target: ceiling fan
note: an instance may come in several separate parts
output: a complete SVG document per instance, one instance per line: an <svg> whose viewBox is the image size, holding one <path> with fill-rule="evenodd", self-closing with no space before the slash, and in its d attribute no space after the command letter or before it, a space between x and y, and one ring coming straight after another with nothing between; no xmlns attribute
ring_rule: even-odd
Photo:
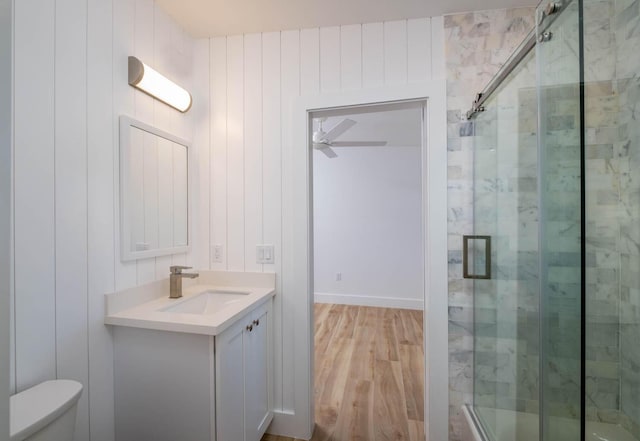
<svg viewBox="0 0 640 441"><path fill-rule="evenodd" d="M341 142L335 140L356 124L356 121L346 118L341 121L328 131L324 132L322 125L327 119L327 117L315 119L318 123L318 130L314 131L312 139L313 143L313 148L320 151L330 158L335 158L337 155L332 147L350 147L387 146L387 141L349 141Z"/></svg>

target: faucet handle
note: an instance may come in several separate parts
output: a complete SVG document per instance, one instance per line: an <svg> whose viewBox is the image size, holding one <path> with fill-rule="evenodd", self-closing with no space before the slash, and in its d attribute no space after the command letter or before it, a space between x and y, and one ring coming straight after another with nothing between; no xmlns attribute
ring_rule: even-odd
<svg viewBox="0 0 640 441"><path fill-rule="evenodd" d="M178 265L174 266L170 266L170 273L174 275L177 275L182 274L182 271L187 269L191 269L193 267L187 266L183 266Z"/></svg>

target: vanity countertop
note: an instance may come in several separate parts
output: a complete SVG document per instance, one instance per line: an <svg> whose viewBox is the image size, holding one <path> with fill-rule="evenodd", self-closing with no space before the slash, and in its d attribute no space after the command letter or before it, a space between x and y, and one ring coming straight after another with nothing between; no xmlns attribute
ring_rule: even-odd
<svg viewBox="0 0 640 441"><path fill-rule="evenodd" d="M251 273L203 271L198 279L183 281L183 297L176 299L169 298L169 278L138 287L106 295L106 309L105 324L156 330L208 335L214 336L222 332L249 311L275 295L275 275L266 273ZM210 291L215 296L221 292L226 295L237 293L237 298L229 302L219 309L215 308L210 312L177 312L172 309L188 309L196 301L200 304L204 303L196 298Z"/></svg>

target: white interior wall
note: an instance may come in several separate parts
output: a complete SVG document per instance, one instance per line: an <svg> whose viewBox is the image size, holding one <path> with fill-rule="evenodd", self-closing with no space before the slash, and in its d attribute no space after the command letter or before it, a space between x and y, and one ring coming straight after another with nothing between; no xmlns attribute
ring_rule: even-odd
<svg viewBox="0 0 640 441"><path fill-rule="evenodd" d="M315 150L313 156L314 250L314 286L316 302L423 309L421 221L421 146L413 147L357 147L335 148L338 157L330 158ZM421 110L417 108L411 116L421 120ZM420 138L421 128L418 124L416 138ZM337 273L342 276L338 281Z"/></svg>
<svg viewBox="0 0 640 441"><path fill-rule="evenodd" d="M9 435L9 406L10 372L10 264L11 258L10 254L11 246L10 230L11 220L11 183L12 145L11 141L12 109L12 34L13 30L12 15L12 0L0 0L0 429L0 441L9 441Z"/></svg>
<svg viewBox="0 0 640 441"><path fill-rule="evenodd" d="M444 29L442 17L386 22L213 38L210 42L210 174L201 176L200 187L210 189L210 200L201 199L200 224L201 238L208 226L209 244L223 246L222 261L214 262L210 247L198 254L198 264L218 270L264 271L277 273L277 294L274 307L276 428L292 433L296 414L304 415L303 403L294 399L296 388L306 388L295 368L296 352L296 323L294 310L295 298L303 294L283 285L287 271L293 267L291 252L283 250L283 237L291 244L293 215L284 201L293 199L293 188L282 183L290 182L293 176L292 157L294 146L290 129L292 118L292 104L298 96L331 95L350 90L376 89L444 78ZM256 264L255 247L258 243L275 245L275 264ZM201 170L206 173L206 167L201 163Z"/></svg>
<svg viewBox="0 0 640 441"><path fill-rule="evenodd" d="M171 264L189 264L197 252L197 244L192 253L145 260L124 264L120 262L118 205L118 116L126 114L186 139L196 139L195 126L208 106L207 51L201 48L150 0L21 0L15 3L15 165L14 287L13 292L14 307L12 390L19 391L46 379L69 378L82 382L85 387L78 410L76 440L113 440L113 350L110 332L104 324L104 293L165 277ZM185 116L127 85L127 55L136 56L204 99L196 100L192 111ZM198 143L194 141L193 154L197 157ZM194 167L194 183L199 170Z"/></svg>
<svg viewBox="0 0 640 441"><path fill-rule="evenodd" d="M281 202L292 197L292 189L281 184L291 174L292 133L285 129L292 118L291 103L295 97L419 82L444 76L443 20L435 18L236 36L193 42L150 0L22 0L16 4L15 115L15 194L14 316L12 390L20 390L47 378L78 378L86 387L78 413L77 439L113 440L113 350L110 333L103 323L105 293L164 277L169 264L185 263L204 268L275 272L279 275L275 315L276 389L275 402L281 417L294 416L301 403L294 402L295 381L295 349L291 302L296 293L282 288L283 262L290 268L292 256L282 252L282 239L292 231L292 216ZM118 116L123 112L194 142L194 201L194 250L189 254L122 264L119 257L117 178ZM127 86L127 56L134 54L193 91L195 107L185 116ZM255 244L275 245L275 265L255 264ZM213 262L210 245L223 245L222 262Z"/></svg>

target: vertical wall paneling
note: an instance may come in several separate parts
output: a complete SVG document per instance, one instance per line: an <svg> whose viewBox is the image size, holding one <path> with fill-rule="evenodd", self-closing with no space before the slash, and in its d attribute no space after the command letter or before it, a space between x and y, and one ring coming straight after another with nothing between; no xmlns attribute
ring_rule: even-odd
<svg viewBox="0 0 640 441"><path fill-rule="evenodd" d="M134 0L133 55L153 67L157 68L154 57L154 0ZM154 126L154 99L148 95L137 89L132 89L134 94L134 118ZM143 188L146 195L148 186L151 182L153 162L157 163L157 155L154 159L147 155L156 147L150 137L145 137L143 143L139 144L144 152L140 152L142 171L139 178ZM135 261L137 273L136 283L141 284L153 281L156 277L156 258L148 258ZM146 228L151 228L155 227L149 223L152 217L148 216L154 209L152 201L147 198L141 206L143 233L140 237L144 237L145 242L151 244L152 240L148 235L152 232ZM149 188L150 192L154 190Z"/></svg>
<svg viewBox="0 0 640 441"><path fill-rule="evenodd" d="M397 85L406 84L407 80L407 23L404 19L400 21L392 21L384 23L384 58L385 84L390 85Z"/></svg>
<svg viewBox="0 0 640 441"><path fill-rule="evenodd" d="M73 379L81 382L86 389L88 385L88 375L87 272L87 109L86 71L87 67L86 1L66 0L56 0L55 5L55 138L55 230L56 348L57 374L59 378ZM88 400L87 394L83 394L78 405L76 424L76 439L89 439Z"/></svg>
<svg viewBox="0 0 640 441"><path fill-rule="evenodd" d="M418 81L427 75L444 75L442 20L414 20L229 37L194 42L151 0L23 0L15 2L15 234L15 382L19 390L55 375L80 379L86 387L78 414L78 437L95 441L113 441L113 347L109 328L104 326L104 294L166 276L169 264L190 263L221 270L276 271L278 294L274 312L276 385L275 405L286 413L295 410L295 321L291 319L295 297L281 275L292 272L292 214L283 202L292 198L292 159L294 148L291 130L293 100L298 96ZM196 168L194 239L193 253L127 263L120 261L119 212L119 133L118 116L128 114L191 141ZM194 108L186 116L131 88L127 83L127 56L133 53L194 93ZM255 245L261 243L275 245L275 265L256 265ZM142 183L150 188L155 167L151 144L142 159ZM213 263L211 245L222 245L221 263ZM144 216L149 232L157 228ZM151 200L142 210L155 210ZM163 192L157 187L158 207Z"/></svg>
<svg viewBox="0 0 640 441"><path fill-rule="evenodd" d="M186 116L131 88L127 83L127 55L135 55L190 90L194 82L194 42L151 0L23 0L15 3L15 144L14 175L15 227L12 238L15 303L9 320L14 326L13 365L14 387L19 391L41 381L58 377L76 379L85 385L77 415L76 439L99 441L114 441L113 345L109 328L104 325L104 294L166 276L171 262L189 262L193 257L187 254L125 263L120 261L119 207L119 115L126 114L191 140L197 115L201 118L196 150L202 143L208 152L209 136L208 97L208 40L199 45L199 92L205 94L201 107L196 107ZM159 172L155 141L142 137L139 154L139 186L151 195L141 205L140 217L144 240L154 245L159 239L159 227L152 213L157 212L161 194L155 179ZM206 180L209 187L209 158L205 152Z"/></svg>
<svg viewBox="0 0 640 441"><path fill-rule="evenodd" d="M157 138L146 134L141 145L143 152L143 166L142 175L144 192L142 197L144 213L144 241L152 249L159 247L159 221L158 210L160 197L159 186L158 151ZM155 277L155 270L154 265L151 265L153 271L148 276L152 281ZM140 280L141 272L139 268L139 283L150 280L148 279ZM154 264L154 259L146 259Z"/></svg>
<svg viewBox="0 0 640 441"><path fill-rule="evenodd" d="M171 53L171 64L173 68L171 74L175 75L176 81L188 88L193 95L197 89L195 69L196 68L195 55L196 42L175 22L169 18L173 32L174 49ZM196 128L193 123L197 113L197 108L192 108L186 115L174 110L173 113L176 124L174 129L178 136L191 142L195 151L201 146L195 145L196 139ZM197 268L196 261L196 256L201 246L201 243L193 241L190 252L173 255L173 263ZM191 188L195 188L195 179L197 179L197 165L191 157L191 173L186 181ZM184 222L188 222L188 228L193 232L197 226L193 215L191 219L181 218ZM197 193L192 191L191 210L198 210L197 203ZM195 94L196 98L201 101L208 101L208 95L201 95ZM183 201L186 213L187 201ZM196 213L200 211L192 211Z"/></svg>
<svg viewBox="0 0 640 441"><path fill-rule="evenodd" d="M244 199L245 195L244 182L244 68L244 36L227 37L227 92L228 96L227 107L227 182L228 189L227 210L227 262L228 270L237 271L244 271L245 265L245 237Z"/></svg>
<svg viewBox="0 0 640 441"><path fill-rule="evenodd" d="M186 213L188 209L188 199L182 196L188 194L188 180L187 165L188 159L184 147L176 143L172 143L173 185L172 189L173 197L173 209L172 213L173 235L173 244L187 245L187 233L188 222ZM174 257L174 264L186 265L186 254L182 253Z"/></svg>
<svg viewBox="0 0 640 441"><path fill-rule="evenodd" d="M174 242L173 227L173 219L174 197L173 188L174 182L173 169L172 165L173 161L173 143L167 139L162 139L157 142L158 152L158 174L164 178L160 181L158 190L163 196L158 205L158 217L165 220L161 224L159 230L159 242L160 246L165 247L171 246ZM168 267L164 268L157 268L160 271L168 272ZM163 260L170 266L171 260Z"/></svg>
<svg viewBox="0 0 640 441"><path fill-rule="evenodd" d="M285 283L289 284L283 287L284 296L283 303L283 357L284 361L283 374L285 379L292 378L297 374L295 360L296 321L285 318L294 316L295 304L295 297L286 294L293 292L293 280L290 276ZM320 93L320 88L321 77L313 76L305 78L305 72L312 66L322 65L322 57L319 53L319 45L314 44L313 38L302 38L306 32L301 30L301 41L300 62L301 66L300 95L312 95ZM292 165L297 150L311 148L307 145L301 146L293 145L293 114L290 114L287 119L283 121L283 127L287 132L289 143L287 155L287 168L283 170L283 185L287 192L282 197L289 200L293 199L296 190L292 184L296 171ZM296 262L291 259L294 243L294 232L296 228L293 211L287 206L283 212L283 253L288 253L287 266L282 270L286 274L295 273ZM286 408L294 409L296 395L299 395L291 382L285 382L283 389L283 401ZM337 68L339 64L340 54L332 54L333 58L325 56L326 61ZM314 36L312 32L305 37Z"/></svg>
<svg viewBox="0 0 640 441"><path fill-rule="evenodd" d="M209 269L211 264L210 245L210 196L211 188L210 147L211 143L210 136L210 120L211 116L210 95L210 41L206 39L196 40L194 51L194 90L193 95L199 98L193 103L195 135L193 142L195 146L192 150L192 164L197 171L197 181L193 181L196 185L192 217L195 224L192 237L193 241L200 244L194 255L194 267L202 269Z"/></svg>
<svg viewBox="0 0 640 441"><path fill-rule="evenodd" d="M221 260L216 262L212 251L212 259L211 268L215 270L227 270L227 252L228 248L227 237L227 107L227 39L223 37L211 39L210 50L210 70L211 74L210 83L211 120L210 124L211 152L210 164L211 174L210 184L211 188L210 211L210 238L212 247L218 246L222 247Z"/></svg>
<svg viewBox="0 0 640 441"><path fill-rule="evenodd" d="M7 249L9 252L6 269L8 272L5 279L8 283L9 293L9 299L8 320L10 329L9 336L9 382L10 380L9 389L11 395L17 392L16 377L16 356L15 315L15 263L14 256L15 249L14 242L15 238L14 229L14 192L13 185L14 173L13 165L14 159L13 130L8 130L4 133L11 136L10 144L8 144L11 148L10 162L1 164L8 168L9 172L3 176L10 180L7 187L10 199L8 206L11 208L5 212L9 216L9 243ZM13 99L6 101L11 104L11 117L4 121L8 124L13 125ZM10 74L11 82L13 83L12 76L14 65L12 61ZM13 47L10 47L10 54L12 59ZM11 88L10 92L13 96L13 84L11 84ZM10 38L11 46L13 46L13 40Z"/></svg>
<svg viewBox="0 0 640 441"><path fill-rule="evenodd" d="M362 25L362 77L363 87L378 87L384 84L385 67L384 58L384 27L383 23L370 23Z"/></svg>
<svg viewBox="0 0 640 441"><path fill-rule="evenodd" d="M432 32L431 41L431 61L432 79L442 79L446 78L445 59L444 21L444 17L440 16L431 18L431 34Z"/></svg>
<svg viewBox="0 0 640 441"><path fill-rule="evenodd" d="M144 143L149 137L143 130L137 129L133 129L130 136L132 147L126 159L128 169L130 173L130 177L127 181L127 193L131 195L132 199L142 201L144 197ZM131 205L131 223L130 236L129 240L139 242L144 241L145 231L145 208L143 203Z"/></svg>
<svg viewBox="0 0 640 441"><path fill-rule="evenodd" d="M431 21L427 18L413 19L407 21L407 47L408 83L418 83L431 79Z"/></svg>
<svg viewBox="0 0 640 441"><path fill-rule="evenodd" d="M54 147L54 73L55 11L53 2L42 0L15 1L15 64L14 87L15 105L14 109L15 151L14 169L15 221L15 289L18 294L15 299L16 365L16 378L18 390L22 390L39 382L56 376L55 296Z"/></svg>
<svg viewBox="0 0 640 441"><path fill-rule="evenodd" d="M444 52L431 46L442 40L442 20L425 18L390 22L307 29L210 39L210 143L210 246L222 245L222 262L210 264L212 268L223 270L248 270L274 272L278 275L274 311L275 408L287 415L303 412L296 400L296 383L290 379L296 376L296 324L292 316L298 293L292 292L292 272L295 267L292 257L294 223L290 205L283 202L294 198L292 157L296 151L309 146L294 146L292 132L292 106L298 97L328 93L428 81L444 61ZM261 241L275 246L275 265L255 265L255 245Z"/></svg>
<svg viewBox="0 0 640 441"><path fill-rule="evenodd" d="M13 321L9 312L12 305L11 266L11 255L12 245L11 232L12 200L11 196L12 132L12 80L13 62L12 55L13 33L13 6L11 0L0 0L0 373L0 421L0 427L9 427L10 421L9 396L13 390L14 377L13 364ZM5 430L0 435L0 441L9 441L9 433Z"/></svg>
<svg viewBox="0 0 640 441"><path fill-rule="evenodd" d="M156 10L161 19L156 19L156 48L165 48L162 58L168 76L176 82L191 91L193 63L192 56L193 40L190 39L187 45L187 37L184 31L166 12L156 5ZM169 122L167 126L171 132L184 139L193 141L193 133L192 126L188 123L193 114L190 110L187 115L165 106ZM192 266L192 252L175 254L171 256L171 264L175 265ZM162 266L158 264L158 273L166 277L169 269L168 265ZM180 209L180 205L187 201L174 200L174 209ZM184 222L184 218L178 216L175 221ZM198 244L192 243L192 250L198 249ZM164 33L167 39L161 38L159 33ZM173 223L176 229L177 224ZM159 102L156 107L160 106Z"/></svg>
<svg viewBox="0 0 640 441"><path fill-rule="evenodd" d="M341 58L340 27L324 27L320 29L320 89L322 93L340 90L341 85Z"/></svg>
<svg viewBox="0 0 640 441"><path fill-rule="evenodd" d="M151 66L162 71L155 62L154 53L154 0L134 0L134 16L132 42L132 54ZM134 118L154 126L154 99L148 95L137 89L132 89L134 96Z"/></svg>
<svg viewBox="0 0 640 441"><path fill-rule="evenodd" d="M177 42L173 38L172 23L165 13L152 0L152 9L148 12L152 26L149 32L150 44L150 56L157 70L169 78L179 83L179 79L175 77L174 69L172 65L170 51ZM163 195L159 202L159 218L166 220L161 224L160 239L167 243L173 243L173 211L174 207L173 192L173 169L159 170L160 175L172 177L160 183L159 193ZM152 108L150 108L154 125L170 133L180 136L176 131L176 125L174 120L179 112L154 99ZM170 265L182 263L174 261L174 256L159 256L155 258L155 278L159 279L167 277ZM171 163L172 153L172 143L165 143L159 150L159 155L165 155L165 162L159 160L159 165Z"/></svg>
<svg viewBox="0 0 640 441"><path fill-rule="evenodd" d="M115 261L120 257L116 255L114 206L117 201L114 190L114 152L117 147L117 136L114 140L114 126L117 122L113 96L115 91L114 86L123 82L124 75L114 75L113 51L123 55L122 41L114 39L114 33L118 36L122 22L114 20L115 3L102 0L88 0L87 30L87 130L88 222L88 292L89 356L89 388L84 392L89 400L89 414L91 441L114 441L114 424L113 346L110 332L104 325L104 293L115 290Z"/></svg>
<svg viewBox="0 0 640 441"><path fill-rule="evenodd" d="M129 0L112 0L113 8L113 86L113 105L114 112L112 116L113 144L111 148L114 152L113 161L112 177L115 187L115 210L114 223L116 231L115 241L116 245L115 264L115 289L119 290L136 286L138 265L136 261L126 262L121 262L120 241L119 192L120 188L119 181L119 126L118 119L121 114L136 117L136 92L127 82L128 63L127 56L135 53L135 25L136 3Z"/></svg>
<svg viewBox="0 0 640 441"><path fill-rule="evenodd" d="M262 271L262 264L256 264L256 245L263 243L263 116L263 105L262 72L263 68L262 47L262 34L251 34L244 37L244 155L244 228L245 262L244 267L246 271Z"/></svg>
<svg viewBox="0 0 640 441"><path fill-rule="evenodd" d="M282 135L281 131L282 115L282 89L283 85L282 50L287 48L285 42L290 37L290 33L271 32L263 35L263 51L262 55L263 63L262 77L263 89L263 134L263 243L274 245L275 255L274 264L264 264L264 271L281 274L282 268L282 233L281 229L282 211ZM274 382L275 397L274 405L281 409L282 397L282 386L281 375ZM274 347L275 363L279 368L276 372L281 373L281 358L282 348L280 343L281 339L276 338L276 342ZM279 317L281 301L276 301L273 313ZM281 281L277 280L277 293L282 293ZM295 54L298 54L299 46L296 39ZM273 332L280 336L281 326ZM299 34L296 31L293 35L297 38Z"/></svg>
<svg viewBox="0 0 640 441"><path fill-rule="evenodd" d="M291 410L294 406L294 384L289 380L294 374L293 334L295 330L293 320L288 320L284 317L291 317L290 308L290 300L283 294L291 291L291 286L285 286L283 275L291 272L293 265L292 253L290 252L292 224L292 214L288 205L283 202L292 197L291 190L293 138L291 130L292 106L294 99L299 97L305 72L311 75L306 78L306 91L317 91L319 86L318 70L310 68L315 64L311 61L314 55L317 64L318 57L317 30L308 32L288 31L282 33L281 46L281 77L282 169L281 181L282 185L282 208L281 235L282 245L281 256L282 268L281 277L276 278L280 286L280 296L276 296L274 328L277 340L276 349L276 371L279 375L276 384L280 381L281 387L276 390L275 403L279 397L283 410ZM281 344L279 353L277 344Z"/></svg>
<svg viewBox="0 0 640 441"><path fill-rule="evenodd" d="M318 28L312 29L304 29L300 31L300 44L299 48L300 56L300 92L309 95L320 93L320 33Z"/></svg>
<svg viewBox="0 0 640 441"><path fill-rule="evenodd" d="M358 89L362 87L362 25L352 25L342 26L340 33L340 57L341 79L341 85L342 89Z"/></svg>

